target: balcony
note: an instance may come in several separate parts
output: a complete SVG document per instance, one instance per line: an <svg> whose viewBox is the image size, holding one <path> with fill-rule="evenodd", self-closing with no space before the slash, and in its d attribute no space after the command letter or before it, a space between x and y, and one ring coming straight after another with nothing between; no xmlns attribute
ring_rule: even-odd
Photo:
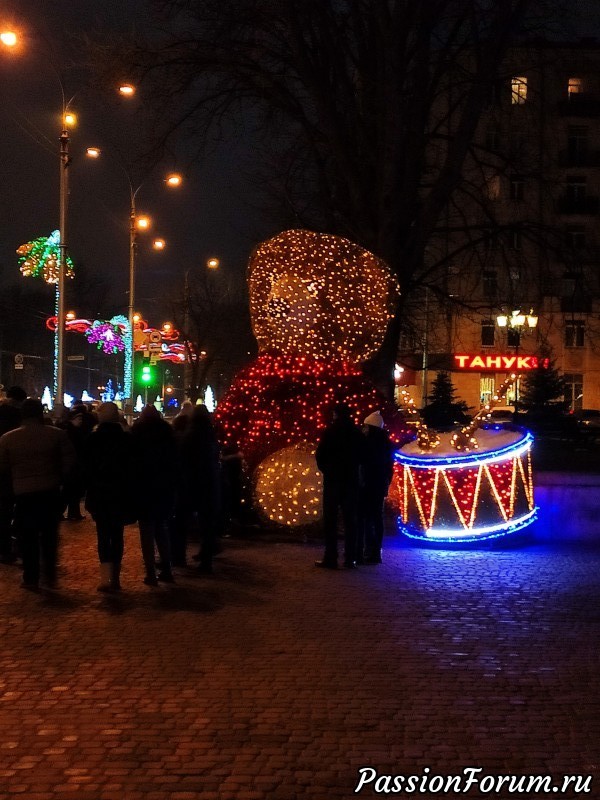
<svg viewBox="0 0 600 800"><path fill-rule="evenodd" d="M600 198L596 196L572 197L566 195L558 199L557 204L557 209L558 213L568 215L598 215L600 208Z"/></svg>
<svg viewBox="0 0 600 800"><path fill-rule="evenodd" d="M560 116L581 117L596 117L600 115L600 99L596 94L588 93L576 93L570 95L568 99L558 102L558 113Z"/></svg>
<svg viewBox="0 0 600 800"><path fill-rule="evenodd" d="M561 150L558 159L559 166L564 167L600 167L600 151L596 150L577 151Z"/></svg>

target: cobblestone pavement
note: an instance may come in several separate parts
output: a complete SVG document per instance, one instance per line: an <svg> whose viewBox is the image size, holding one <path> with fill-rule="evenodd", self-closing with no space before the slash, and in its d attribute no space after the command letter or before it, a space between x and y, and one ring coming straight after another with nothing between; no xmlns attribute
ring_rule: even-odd
<svg viewBox="0 0 600 800"><path fill-rule="evenodd" d="M228 539L212 577L180 569L176 586L144 587L136 526L127 529L122 595L98 595L94 528L87 522L63 525L60 589L33 594L21 589L19 568L0 566L0 798L96 800L264 800L353 798L360 766L372 765L381 774L458 775L465 766L483 767L483 774L591 774L597 771L600 737L598 648L599 628L600 551L536 546L520 550L453 552L403 548L396 537L388 537L384 565L337 572L316 570L312 564L321 551L317 544ZM509 797L470 790L466 797ZM426 791L419 798L459 796ZM359 796L374 797L374 780ZM600 797L599 776L590 795Z"/></svg>

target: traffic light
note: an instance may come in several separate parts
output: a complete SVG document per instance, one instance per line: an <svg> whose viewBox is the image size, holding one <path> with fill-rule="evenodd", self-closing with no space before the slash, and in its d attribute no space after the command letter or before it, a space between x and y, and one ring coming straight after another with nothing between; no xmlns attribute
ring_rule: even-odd
<svg viewBox="0 0 600 800"><path fill-rule="evenodd" d="M155 372L153 367L149 365L142 365L141 380L144 384L148 385L149 384L154 383L155 376Z"/></svg>

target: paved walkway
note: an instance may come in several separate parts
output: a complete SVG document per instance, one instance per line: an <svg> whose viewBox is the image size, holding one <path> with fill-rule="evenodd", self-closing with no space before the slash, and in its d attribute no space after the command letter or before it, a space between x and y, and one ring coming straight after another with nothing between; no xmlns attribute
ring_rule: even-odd
<svg viewBox="0 0 600 800"><path fill-rule="evenodd" d="M374 797L374 781L357 796L358 768L371 764L379 774L457 775L467 766L483 767L483 773L590 774L598 771L600 734L599 693L600 551L538 547L515 551L441 552L403 548L390 536L383 566L331 573L311 566L321 549L315 545L228 539L213 577L180 570L176 586L153 589L143 585L136 527L128 528L122 596L99 596L93 527L87 522L63 526L61 589L31 594L19 588L20 570L0 566L0 798L99 800L278 800ZM472 791L467 794L418 793L418 797L516 797ZM600 775L596 785L586 797L600 797Z"/></svg>

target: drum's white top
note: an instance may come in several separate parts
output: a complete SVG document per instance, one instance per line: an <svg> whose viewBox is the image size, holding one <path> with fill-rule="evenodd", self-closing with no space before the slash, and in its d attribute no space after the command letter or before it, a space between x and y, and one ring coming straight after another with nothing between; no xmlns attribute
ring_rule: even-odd
<svg viewBox="0 0 600 800"><path fill-rule="evenodd" d="M477 429L474 435L479 445L478 450L472 450L471 453L482 453L504 448L516 443L526 435L523 431L492 428L488 429ZM439 434L440 444L434 449L428 452L421 452L416 441L409 442L401 448L401 452L425 460L429 458L437 458L455 455L466 455L464 450L458 451L449 443L455 431Z"/></svg>

